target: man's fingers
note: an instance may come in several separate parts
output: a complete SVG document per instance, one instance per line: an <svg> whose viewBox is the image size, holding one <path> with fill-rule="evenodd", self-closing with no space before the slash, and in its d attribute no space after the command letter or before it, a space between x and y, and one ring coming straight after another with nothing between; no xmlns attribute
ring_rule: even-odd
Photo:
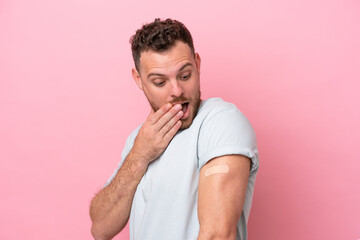
<svg viewBox="0 0 360 240"><path fill-rule="evenodd" d="M164 137L174 126L180 119L183 115L183 113L184 112L180 111L176 113L168 122L163 125L159 131L160 136L162 136ZM162 118L159 122L163 120Z"/></svg>
<svg viewBox="0 0 360 240"><path fill-rule="evenodd" d="M172 125L176 123L176 122L179 118L178 117L177 114L179 114L181 112L182 106L179 104L177 104L174 106L158 120L155 125L155 130L159 132L161 131L164 126L170 122L173 118L178 118L174 123ZM163 134L164 136L165 134L168 130Z"/></svg>
<svg viewBox="0 0 360 240"><path fill-rule="evenodd" d="M137 138L142 140L137 141L141 143L139 148L143 150L140 151L146 152L146 156L149 156L150 160L154 160L156 158L164 151L166 147L182 125L180 119L183 115L182 107L179 103L174 106L170 103L167 104L163 105L160 109L155 112L152 111L149 115L146 121L140 130Z"/></svg>
<svg viewBox="0 0 360 240"><path fill-rule="evenodd" d="M164 141L168 142L169 143L174 136L178 131L180 128L182 124L181 120L178 120L172 128L166 133L164 137Z"/></svg>
<svg viewBox="0 0 360 240"><path fill-rule="evenodd" d="M155 112L152 110L148 118L150 124L154 124L165 114L171 109L172 105L171 103L166 103L168 104L165 104L159 109Z"/></svg>

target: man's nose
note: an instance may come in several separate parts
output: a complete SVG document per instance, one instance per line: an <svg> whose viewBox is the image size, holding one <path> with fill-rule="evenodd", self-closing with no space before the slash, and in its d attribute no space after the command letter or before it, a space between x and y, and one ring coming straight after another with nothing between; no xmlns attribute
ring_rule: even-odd
<svg viewBox="0 0 360 240"><path fill-rule="evenodd" d="M173 80L175 81L171 81L171 95L175 97L178 97L182 95L183 93L183 89L181 85L177 80Z"/></svg>

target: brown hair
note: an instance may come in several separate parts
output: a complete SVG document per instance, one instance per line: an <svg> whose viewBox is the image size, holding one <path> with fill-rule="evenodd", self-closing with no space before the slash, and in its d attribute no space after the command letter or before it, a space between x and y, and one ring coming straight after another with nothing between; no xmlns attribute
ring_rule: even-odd
<svg viewBox="0 0 360 240"><path fill-rule="evenodd" d="M176 20L168 19L161 21L158 17L152 23L146 24L136 31L135 35L132 36L130 40L132 53L136 69L139 71L140 57L143 51L151 50L159 52L167 50L174 46L176 41L179 40L187 44L194 55L195 52L192 37L189 31L184 24Z"/></svg>

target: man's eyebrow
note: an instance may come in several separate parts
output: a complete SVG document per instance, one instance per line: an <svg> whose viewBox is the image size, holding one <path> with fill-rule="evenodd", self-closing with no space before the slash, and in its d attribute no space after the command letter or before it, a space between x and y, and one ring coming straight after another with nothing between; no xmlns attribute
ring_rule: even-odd
<svg viewBox="0 0 360 240"><path fill-rule="evenodd" d="M152 76L156 76L161 77L165 76L165 74L157 73L151 73L147 75L147 78L150 78ZM193 66L193 64L189 62L185 64L177 71L179 72L183 70L185 68L189 66Z"/></svg>
<svg viewBox="0 0 360 240"><path fill-rule="evenodd" d="M181 71L188 66L193 66L193 64L189 62L185 64L177 71L180 72Z"/></svg>
<svg viewBox="0 0 360 240"><path fill-rule="evenodd" d="M158 76L162 77L166 75L159 73L151 73L147 75L147 79L148 78L152 76Z"/></svg>

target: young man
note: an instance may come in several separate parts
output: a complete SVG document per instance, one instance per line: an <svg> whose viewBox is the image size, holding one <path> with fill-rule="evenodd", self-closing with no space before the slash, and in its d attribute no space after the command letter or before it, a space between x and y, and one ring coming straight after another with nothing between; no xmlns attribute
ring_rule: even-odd
<svg viewBox="0 0 360 240"><path fill-rule="evenodd" d="M132 50L135 66L132 72L135 82L144 93L153 110L143 124L133 131L128 138L118 167L103 189L96 195L91 204L90 213L93 224L92 233L95 239L111 239L123 229L130 218L130 239L202 240L207 239L247 239L247 221L249 216L258 164L258 153L254 131L247 119L234 105L217 98L200 100L200 55L195 52L191 35L183 24L175 20L168 19L164 21L156 19L152 23L145 25L131 38Z"/></svg>

